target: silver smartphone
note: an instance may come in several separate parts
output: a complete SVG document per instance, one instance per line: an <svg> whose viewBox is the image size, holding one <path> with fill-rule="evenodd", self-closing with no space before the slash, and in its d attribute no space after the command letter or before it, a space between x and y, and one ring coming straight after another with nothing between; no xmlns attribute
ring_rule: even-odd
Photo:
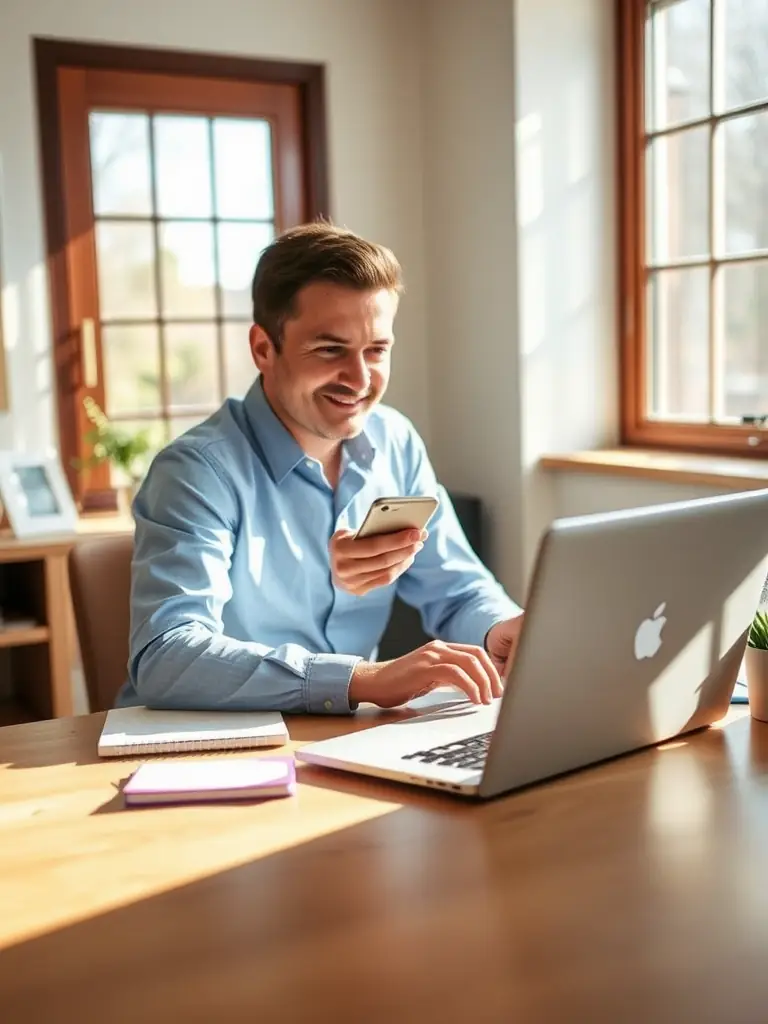
<svg viewBox="0 0 768 1024"><path fill-rule="evenodd" d="M374 500L369 509L365 519L355 537L361 538L413 529L421 530L425 528L439 505L439 500L432 496L403 496L399 497L384 497Z"/></svg>

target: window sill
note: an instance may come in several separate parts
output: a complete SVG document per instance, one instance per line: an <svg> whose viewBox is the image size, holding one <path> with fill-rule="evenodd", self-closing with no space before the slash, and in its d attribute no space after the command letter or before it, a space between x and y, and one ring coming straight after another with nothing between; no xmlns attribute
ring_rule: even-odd
<svg viewBox="0 0 768 1024"><path fill-rule="evenodd" d="M664 480L668 482L706 485L736 490L768 488L768 460L743 459L736 457L702 455L629 448L619 448L543 456L538 465L547 470Z"/></svg>

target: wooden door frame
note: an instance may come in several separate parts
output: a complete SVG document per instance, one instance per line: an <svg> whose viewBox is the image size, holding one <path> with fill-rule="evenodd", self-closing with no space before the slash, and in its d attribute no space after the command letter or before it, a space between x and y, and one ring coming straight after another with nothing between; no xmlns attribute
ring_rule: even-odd
<svg viewBox="0 0 768 1024"><path fill-rule="evenodd" d="M321 64L247 58L184 51L92 44L68 40L34 37L37 101L47 259L57 388L56 394L61 452L77 451L79 412L75 402L62 397L69 394L73 368L80 365L79 337L69 331L70 317L66 259L67 232L63 196L63 165L60 141L59 69L67 67L94 70L149 72L260 82L292 84L299 88L304 138L305 209L309 220L330 215L325 112L325 67ZM73 465L63 465L76 498L81 497L80 479ZM102 492L104 508L115 508L115 500L111 492Z"/></svg>

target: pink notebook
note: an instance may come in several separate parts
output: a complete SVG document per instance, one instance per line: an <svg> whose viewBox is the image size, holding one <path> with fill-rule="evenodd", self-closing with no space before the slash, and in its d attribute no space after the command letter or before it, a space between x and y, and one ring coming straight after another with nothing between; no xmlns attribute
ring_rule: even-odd
<svg viewBox="0 0 768 1024"><path fill-rule="evenodd" d="M123 789L126 806L155 804L247 800L294 795L296 787L294 762L292 757L154 761L143 764L133 774Z"/></svg>

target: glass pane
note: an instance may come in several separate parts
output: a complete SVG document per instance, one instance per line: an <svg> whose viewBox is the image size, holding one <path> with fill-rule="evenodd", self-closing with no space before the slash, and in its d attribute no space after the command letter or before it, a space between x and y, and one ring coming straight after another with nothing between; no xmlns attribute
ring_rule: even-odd
<svg viewBox="0 0 768 1024"><path fill-rule="evenodd" d="M128 114L92 111L89 115L89 128L94 211L96 215L152 215L149 138L149 118L143 114Z"/></svg>
<svg viewBox="0 0 768 1024"><path fill-rule="evenodd" d="M216 194L216 212L219 217L241 219L272 219L274 211L272 181L271 134L269 122L261 120L215 118L213 124Z"/></svg>
<svg viewBox="0 0 768 1024"><path fill-rule="evenodd" d="M213 252L213 232L211 223L189 223L169 222L160 225L160 237L163 316L180 318L213 317L215 313L214 282L215 278Z"/></svg>
<svg viewBox="0 0 768 1024"><path fill-rule="evenodd" d="M217 348L217 332L215 324L199 324L195 325L169 324L165 329L166 358L169 388L169 402L171 407L202 406L216 407L220 402Z"/></svg>
<svg viewBox="0 0 768 1024"><path fill-rule="evenodd" d="M158 412L161 408L159 335L156 325L132 325L128 326L104 326L101 331L106 405L107 416L124 416L139 412Z"/></svg>
<svg viewBox="0 0 768 1024"><path fill-rule="evenodd" d="M762 248L768 249L768 110L756 115L737 117L724 123L721 129L724 137L726 184L725 246L728 253L747 252ZM766 26L766 40L768 44L768 26ZM768 77L768 65L765 72Z"/></svg>
<svg viewBox="0 0 768 1024"><path fill-rule="evenodd" d="M274 234L273 224L243 223L223 223L218 225L219 272L222 295L223 315L233 317L248 317L252 316L251 284L256 265L263 249L273 240Z"/></svg>
<svg viewBox="0 0 768 1024"><path fill-rule="evenodd" d="M660 129L683 121L708 115L710 111L709 94L709 34L710 0L681 0L675 4L658 7L652 15L652 73L650 77L651 95L648 99L652 128Z"/></svg>
<svg viewBox="0 0 768 1024"><path fill-rule="evenodd" d="M648 300L648 330L651 407L649 411L652 416L708 420L709 396L708 326L709 322L709 269L705 268L663 271L651 275Z"/></svg>
<svg viewBox="0 0 768 1024"><path fill-rule="evenodd" d="M249 333L250 323L224 323L225 386L227 396L242 398L250 387L257 375L257 370L252 357L249 344Z"/></svg>
<svg viewBox="0 0 768 1024"><path fill-rule="evenodd" d="M726 106L730 108L757 101L768 99L768 0L719 0L724 5L725 47L725 94Z"/></svg>
<svg viewBox="0 0 768 1024"><path fill-rule="evenodd" d="M169 429L169 435L171 440L181 435L207 418L206 414L189 417L176 417L170 420Z"/></svg>
<svg viewBox="0 0 768 1024"><path fill-rule="evenodd" d="M204 218L212 215L211 202L210 157L208 122L206 118L172 115L163 115L155 117L155 155L157 182L157 213L163 217L187 217Z"/></svg>
<svg viewBox="0 0 768 1024"><path fill-rule="evenodd" d="M709 254L709 130L705 127L680 132L654 140L648 148L647 174L648 248L652 262L663 263L682 257Z"/></svg>
<svg viewBox="0 0 768 1024"><path fill-rule="evenodd" d="M151 223L119 223L100 221L95 225L100 313L102 320L127 319L149 319L157 316L154 264L154 250L153 229Z"/></svg>
<svg viewBox="0 0 768 1024"><path fill-rule="evenodd" d="M725 414L729 417L768 415L768 342L766 336L768 321L768 262L756 262L723 267L720 272L723 276L725 327Z"/></svg>

